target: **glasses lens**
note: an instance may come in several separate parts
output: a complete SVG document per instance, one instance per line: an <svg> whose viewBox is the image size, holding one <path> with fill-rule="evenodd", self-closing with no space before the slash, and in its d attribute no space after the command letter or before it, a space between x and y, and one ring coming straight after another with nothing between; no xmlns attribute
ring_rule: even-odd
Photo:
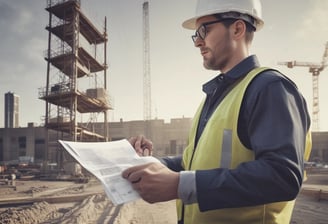
<svg viewBox="0 0 328 224"><path fill-rule="evenodd" d="M205 25L201 25L203 26L200 26L198 30L197 29L198 35L203 41L205 39L206 33L206 29Z"/></svg>
<svg viewBox="0 0 328 224"><path fill-rule="evenodd" d="M197 42L196 41L198 37L202 39L203 40L205 39L206 33L206 27L203 25L201 26L196 30L194 35L192 35L192 38L193 42Z"/></svg>
<svg viewBox="0 0 328 224"><path fill-rule="evenodd" d="M191 37L194 43L195 43L197 39L197 35L195 34L196 35L192 35Z"/></svg>
<svg viewBox="0 0 328 224"><path fill-rule="evenodd" d="M220 19L222 20L210 21L212 22L203 23L196 31L194 35L192 35L192 38L193 42L197 42L196 41L198 37L202 39L203 40L205 39L207 32L206 26L213 24L222 22L223 20L227 20L225 19Z"/></svg>

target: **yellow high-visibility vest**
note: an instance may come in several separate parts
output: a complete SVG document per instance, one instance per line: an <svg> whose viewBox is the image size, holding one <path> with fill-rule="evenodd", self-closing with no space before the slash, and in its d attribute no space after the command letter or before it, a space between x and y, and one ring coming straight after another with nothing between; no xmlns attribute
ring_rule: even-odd
<svg viewBox="0 0 328 224"><path fill-rule="evenodd" d="M255 156L253 151L248 149L241 143L237 133L238 119L240 109L243 97L250 82L260 73L269 68L256 68L244 77L225 97L213 113L201 135L193 156L195 138L197 129L197 126L203 106L204 102L202 102L195 116L189 137L189 142L183 154L183 167L187 170L202 170L220 168L235 169L240 163L254 160ZM261 224L278 223L285 224L290 222L295 200L267 204L258 206L254 206L213 210L204 212L200 212L198 204L182 205L181 201L177 199L177 205L178 219L181 220L182 212L182 206L184 206L184 224L225 224L244 223ZM305 159L308 159L309 154L311 147L310 135L309 133L306 140L306 146Z"/></svg>

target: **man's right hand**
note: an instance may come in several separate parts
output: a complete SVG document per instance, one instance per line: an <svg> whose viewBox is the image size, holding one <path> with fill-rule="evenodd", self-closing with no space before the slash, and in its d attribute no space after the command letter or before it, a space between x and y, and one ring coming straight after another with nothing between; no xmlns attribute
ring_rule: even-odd
<svg viewBox="0 0 328 224"><path fill-rule="evenodd" d="M146 138L142 135L139 135L135 137L131 137L129 140L130 143L134 148L139 156L151 156L152 154L153 148L153 144L150 140Z"/></svg>

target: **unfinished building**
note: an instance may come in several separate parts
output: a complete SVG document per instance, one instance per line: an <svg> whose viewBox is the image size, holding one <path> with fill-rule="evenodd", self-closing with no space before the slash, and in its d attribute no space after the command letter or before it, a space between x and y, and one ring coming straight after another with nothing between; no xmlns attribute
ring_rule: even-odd
<svg viewBox="0 0 328 224"><path fill-rule="evenodd" d="M111 107L107 90L107 65L106 61L107 41L106 18L105 16L103 31L99 30L88 18L81 10L81 0L47 0L47 5L46 9L49 14L49 23L46 28L48 31L48 48L45 54L45 59L47 62L47 71L46 86L39 89L39 98L45 101L45 126L49 133L46 142L45 157L48 163L52 163L56 162L60 165L65 160L63 151L57 140L61 139L73 141L108 141L108 127L107 114ZM101 121L104 125L103 133L96 133L93 124Z"/></svg>

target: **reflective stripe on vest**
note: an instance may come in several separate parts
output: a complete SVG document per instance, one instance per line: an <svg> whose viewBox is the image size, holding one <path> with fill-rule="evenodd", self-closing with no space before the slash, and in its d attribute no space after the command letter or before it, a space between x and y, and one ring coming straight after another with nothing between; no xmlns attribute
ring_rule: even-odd
<svg viewBox="0 0 328 224"><path fill-rule="evenodd" d="M248 74L229 92L218 106L211 116L198 141L196 149L194 147L197 126L204 103L204 100L199 107L196 113L189 136L188 143L183 155L183 162L182 166L187 170L194 170L222 168L235 169L240 163L254 160L254 155L253 151L246 148L240 141L237 134L238 118L239 112L244 94L249 84L255 76L268 68L256 68ZM184 224L194 224L241 223L289 223L285 221L290 219L295 201L274 203L251 207L215 210L204 212L199 212L198 204L186 205L184 206L181 201L177 199L177 207L178 217L181 221L182 205L184 208Z"/></svg>
<svg viewBox="0 0 328 224"><path fill-rule="evenodd" d="M230 168L231 161L232 159L232 130L225 129L223 133L222 151L221 156L221 163L220 167L223 168Z"/></svg>

